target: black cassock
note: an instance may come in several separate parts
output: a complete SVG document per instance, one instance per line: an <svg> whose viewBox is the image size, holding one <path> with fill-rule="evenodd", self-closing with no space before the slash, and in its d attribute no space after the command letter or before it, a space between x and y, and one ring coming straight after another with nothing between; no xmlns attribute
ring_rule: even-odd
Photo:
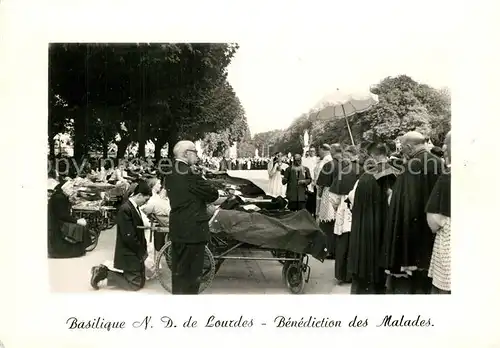
<svg viewBox="0 0 500 348"><path fill-rule="evenodd" d="M447 171L440 176L434 187L426 207L426 213L440 214L451 218L451 172Z"/></svg>
<svg viewBox="0 0 500 348"><path fill-rule="evenodd" d="M373 294L383 292L384 288L384 270L379 266L383 232L385 227L388 211L388 189L392 187L399 171L388 163L380 163L369 169L360 177L356 188L352 210L352 222L350 236L349 254L347 268L353 279L351 294Z"/></svg>
<svg viewBox="0 0 500 348"><path fill-rule="evenodd" d="M333 193L342 196L348 195L361 175L363 168L356 160L351 161L346 159L340 163L342 168L339 173L338 180L334 180L329 190ZM347 269L347 264L349 255L350 233L341 233L343 234L334 235L335 278L339 281L344 282L351 282L352 280L351 276Z"/></svg>
<svg viewBox="0 0 500 348"><path fill-rule="evenodd" d="M401 267L415 267L425 272L429 266L435 237L428 225L426 217L426 204L437 180L443 171L444 164L441 159L422 149L414 157L405 164L403 173L399 175L394 185L384 237L382 267L394 274L401 274ZM418 277L414 271L414 278Z"/></svg>
<svg viewBox="0 0 500 348"><path fill-rule="evenodd" d="M76 219L71 214L71 204L68 197L63 192L60 183L55 189L55 190L48 202L48 254L49 258L74 258L83 256L86 252L85 250L88 245L90 245L90 235L86 232L83 242L73 244L66 241L63 235L62 228L63 224L66 223L76 224Z"/></svg>

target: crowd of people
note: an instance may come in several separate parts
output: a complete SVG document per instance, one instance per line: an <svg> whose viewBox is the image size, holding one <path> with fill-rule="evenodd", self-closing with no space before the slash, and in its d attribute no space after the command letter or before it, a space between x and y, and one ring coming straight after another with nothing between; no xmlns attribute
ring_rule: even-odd
<svg viewBox="0 0 500 348"><path fill-rule="evenodd" d="M72 218L71 207L77 194L76 187L87 181L111 184L124 192L124 198L116 216L117 234L113 264L116 271L105 265L98 265L92 269L91 285L97 290L104 282L128 290L139 290L144 286L146 278L146 261L150 257L143 229L137 227L150 225L148 217L152 214L163 218L162 225L170 227L169 237L172 242L173 294L193 294L198 292L203 263L203 248L208 240L208 222L210 218L210 204L218 199L219 192L209 185L198 168L200 164L213 170L232 170L232 163L249 166L254 169L267 169L269 180L268 195L286 197L290 211L306 209L314 216L327 237L328 259L336 260L334 275L339 284L350 283L352 294L374 294L391 293L412 294L451 293L450 221L451 133L448 134L442 149L431 146L423 135L417 132L409 132L400 138L400 147L392 153L385 143L367 143L360 146L323 145L311 148L304 154L296 154L290 157L277 152L272 158L229 160L225 158L207 158L200 161L194 143L182 140L174 147L175 165L173 172L161 176L145 162L121 162L115 167L96 162L83 166L78 174L63 176L53 168L49 173L48 238L49 258L82 257L89 242L85 234L86 220ZM156 234L154 244L156 251L165 243L164 234Z"/></svg>
<svg viewBox="0 0 500 348"><path fill-rule="evenodd" d="M451 292L450 209L451 155L451 132L447 134L443 149L432 146L423 135L417 132L409 132L401 137L399 151L390 154L388 146L383 143L368 143L358 147L322 144L317 150L311 147L304 157L296 153L290 166L284 164L282 153L276 153L268 168L270 193L275 196L284 195L291 210L306 209L315 216L328 241L329 259L335 259L335 277L339 284L351 283L351 294L422 294Z"/></svg>
<svg viewBox="0 0 500 348"><path fill-rule="evenodd" d="M243 158L229 158L224 156L220 157L209 157L207 156L201 161L204 166L213 170L225 171L230 170L262 170L266 169L270 158L265 157Z"/></svg>

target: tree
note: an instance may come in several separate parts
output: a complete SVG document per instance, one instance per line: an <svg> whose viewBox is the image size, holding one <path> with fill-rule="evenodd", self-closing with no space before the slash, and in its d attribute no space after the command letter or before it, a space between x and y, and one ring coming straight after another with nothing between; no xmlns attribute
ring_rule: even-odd
<svg viewBox="0 0 500 348"><path fill-rule="evenodd" d="M219 96L217 92L227 93L226 83L227 73L226 69L239 46L230 44L108 44L52 44L49 49L50 63L49 80L51 95L60 95L67 105L74 120L75 156L80 157L87 153L93 142L100 141L103 152L108 139L112 140L117 132L120 136L118 143L118 154L120 158L131 141L139 141L139 152L143 154L146 141L150 139L154 141L156 147L155 156L160 157L160 150L164 144L177 141L179 137L190 138L200 138L203 134L228 127L232 121L225 112L222 119L217 113L207 111L206 106ZM49 106L51 112L57 106L52 101Z"/></svg>
<svg viewBox="0 0 500 348"><path fill-rule="evenodd" d="M219 117L225 120L232 120L231 124L226 128L218 132L211 132L206 134L203 140L203 145L207 152L211 153L220 154L225 152L236 142L240 142L249 131L247 122L243 107L235 94L231 94L231 100L222 101L222 106L220 109L220 115Z"/></svg>
<svg viewBox="0 0 500 348"><path fill-rule="evenodd" d="M360 143L367 140L375 140L388 141L393 140L401 134L412 130L416 130L431 138L435 144L442 144L444 137L450 128L451 112L451 100L448 89L437 90L427 85L418 83L407 76L402 75L395 77L387 77L372 88L372 92L379 96L379 103L367 112L349 117L348 119L355 142ZM305 128L310 129L314 147L324 143L350 143L346 122L344 118L326 121L317 121L310 125L305 121L310 117L302 115L285 130L281 131L279 139L276 143L276 147L285 152L293 152L301 150L301 137Z"/></svg>
<svg viewBox="0 0 500 348"><path fill-rule="evenodd" d="M258 149L260 156L268 156L277 151L277 149L279 146L279 140L284 132L284 130L274 130L255 134L253 138L253 143L256 149Z"/></svg>
<svg viewBox="0 0 500 348"><path fill-rule="evenodd" d="M254 157L256 148L254 144L250 141L243 141L239 143L238 142L237 153L239 158L252 158Z"/></svg>
<svg viewBox="0 0 500 348"><path fill-rule="evenodd" d="M114 46L101 44L94 45L86 44L51 44L49 48L49 82L51 94L60 96L69 107L65 109L71 113L67 117L74 120L74 148L75 157L80 158L88 152L92 138L88 136L96 125L96 110L113 110L105 116L108 120L121 118L120 108L130 99L130 88L126 83L130 74L130 62L125 61L124 57L126 53L131 52L136 45L118 45ZM55 110L56 106L52 101L49 105L49 113Z"/></svg>
<svg viewBox="0 0 500 348"><path fill-rule="evenodd" d="M70 131L71 120L69 118L69 114L68 105L63 101L59 95L54 94L54 90L49 90L49 96L50 104L54 106L49 108L48 119L48 133L49 155L53 159L55 155L55 137L57 134L66 132Z"/></svg>
<svg viewBox="0 0 500 348"><path fill-rule="evenodd" d="M246 121L245 119L244 133L241 139L239 140L237 148L237 156L240 158L253 158L255 154L255 150L256 148L254 142L253 142L250 130Z"/></svg>
<svg viewBox="0 0 500 348"><path fill-rule="evenodd" d="M162 90L157 99L165 112L158 120L158 126L152 135L155 141L155 148L159 149L166 143L174 143L181 137L193 140L201 138L207 133L227 128L231 123L235 114L224 112L228 102L234 102L234 92L227 82L227 68L238 47L237 45L227 44L176 44L175 49L176 66L169 66L168 81L168 89ZM221 106L223 111L218 113L214 105ZM155 151L155 156L159 158L159 151ZM235 106L228 106L229 110Z"/></svg>

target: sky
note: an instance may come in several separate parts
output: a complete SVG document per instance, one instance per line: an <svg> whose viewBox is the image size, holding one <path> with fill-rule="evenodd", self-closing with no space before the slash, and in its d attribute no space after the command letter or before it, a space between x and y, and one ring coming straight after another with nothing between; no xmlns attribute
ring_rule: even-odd
<svg viewBox="0 0 500 348"><path fill-rule="evenodd" d="M332 16L333 21L331 27L326 16L318 18L319 25L284 31L272 32L239 42L240 47L228 68L228 78L243 105L252 134L270 130L287 128L295 118L308 111L323 97L338 89L347 92L365 91L385 77L405 74L420 82L439 88L451 85L450 47L453 24L449 16L443 16L443 10L436 5L432 12L419 8L394 8L392 12L376 6L362 13L354 24L349 21L350 16Z"/></svg>

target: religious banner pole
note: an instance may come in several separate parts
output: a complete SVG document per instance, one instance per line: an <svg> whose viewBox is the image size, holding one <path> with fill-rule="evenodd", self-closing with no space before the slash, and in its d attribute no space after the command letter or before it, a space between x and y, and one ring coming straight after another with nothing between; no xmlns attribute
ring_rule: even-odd
<svg viewBox="0 0 500 348"><path fill-rule="evenodd" d="M346 115L344 105L342 105L342 109L344 114L344 118L345 118L349 135L353 146L355 146L355 144L351 130L348 119Z"/></svg>

